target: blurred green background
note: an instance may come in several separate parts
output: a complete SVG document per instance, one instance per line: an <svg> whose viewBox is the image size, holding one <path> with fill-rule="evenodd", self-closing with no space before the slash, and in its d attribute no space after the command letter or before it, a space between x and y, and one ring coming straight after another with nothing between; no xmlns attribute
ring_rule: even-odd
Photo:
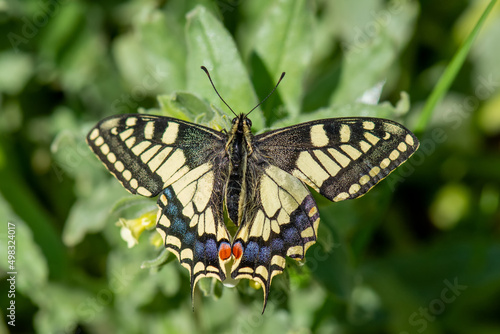
<svg viewBox="0 0 500 334"><path fill-rule="evenodd" d="M192 310L188 272L168 255L165 265L148 262L161 254L154 230L145 230L130 249L123 237L127 231L115 223L139 224L155 206L155 201L128 194L91 153L84 139L90 127L107 115L141 111L183 118L216 127L226 127L231 116L215 94L200 66L207 65L219 91L236 112L247 112L269 92L283 70L288 73L275 94L251 116L256 131L323 117L372 116L391 118L415 130L423 106L439 78L488 5L488 1L396 1L298 0L140 1L0 0L0 163L0 316L0 333L296 333L500 333L500 61L500 9L495 5L445 98L437 105L426 128L416 133L422 144L417 154L361 199L334 204L316 195L321 214L318 242L309 251L305 263L287 262L287 271L274 278L266 312L261 316L262 291L243 279L234 289L208 279L198 285ZM9 229L7 221L15 225L15 299L8 297L10 272L7 256ZM15 327L7 325L10 300L15 300Z"/></svg>

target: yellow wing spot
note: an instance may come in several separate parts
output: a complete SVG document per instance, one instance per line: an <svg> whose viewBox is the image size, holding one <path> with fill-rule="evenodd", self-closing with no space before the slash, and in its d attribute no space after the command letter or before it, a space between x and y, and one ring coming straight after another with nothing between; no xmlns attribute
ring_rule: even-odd
<svg viewBox="0 0 500 334"><path fill-rule="evenodd" d="M342 124L340 128L340 141L344 143L349 142L350 138L351 132L349 125L345 124Z"/></svg>
<svg viewBox="0 0 500 334"><path fill-rule="evenodd" d="M163 206L167 206L168 204L168 200L165 194L162 194L159 199L160 199L161 203L162 201Z"/></svg>
<svg viewBox="0 0 500 334"><path fill-rule="evenodd" d="M339 194L332 200L335 202L341 201L346 199L349 198L349 194L345 192L343 192Z"/></svg>
<svg viewBox="0 0 500 334"><path fill-rule="evenodd" d="M141 141L135 146L131 149L134 154L138 156L148 148L151 144L151 142L149 141Z"/></svg>
<svg viewBox="0 0 500 334"><path fill-rule="evenodd" d="M199 215L194 215L191 220L190 223L190 225L188 226L192 227L196 226L198 223L199 219Z"/></svg>
<svg viewBox="0 0 500 334"><path fill-rule="evenodd" d="M132 148L135 145L136 139L135 135L134 137L131 137L126 140L125 139L125 143L128 148Z"/></svg>
<svg viewBox="0 0 500 334"><path fill-rule="evenodd" d="M135 179L131 179L129 182L130 186L135 189L139 188L138 187L138 181Z"/></svg>
<svg viewBox="0 0 500 334"><path fill-rule="evenodd" d="M373 130L375 127L375 123L371 121L364 121L363 124L363 128L366 130Z"/></svg>
<svg viewBox="0 0 500 334"><path fill-rule="evenodd" d="M317 163L307 151L302 151L297 160L297 166L317 187L321 187L324 181L330 177L328 173Z"/></svg>
<svg viewBox="0 0 500 334"><path fill-rule="evenodd" d="M284 225L289 223L290 221L290 217L288 213L286 212L284 208L282 210L281 208L279 215L278 213L277 222L280 225ZM277 233L279 233L279 228L278 231Z"/></svg>
<svg viewBox="0 0 500 334"><path fill-rule="evenodd" d="M198 224L198 236L202 236L205 232L205 217L203 213L199 215Z"/></svg>
<svg viewBox="0 0 500 334"><path fill-rule="evenodd" d="M353 184L349 189L349 194L353 195L357 193L360 189L360 185L358 184Z"/></svg>
<svg viewBox="0 0 500 334"><path fill-rule="evenodd" d="M162 214L161 213L160 219L158 223L163 226L167 228L170 227L171 223L167 216L166 216Z"/></svg>
<svg viewBox="0 0 500 334"><path fill-rule="evenodd" d="M162 179L165 182L181 167L185 164L185 159L184 155L181 150L177 149L170 157L167 161L162 164L156 171L156 172ZM151 164L150 167L151 169Z"/></svg>
<svg viewBox="0 0 500 334"><path fill-rule="evenodd" d="M263 175L261 180L260 187L260 193L262 205L268 217L272 217L277 211L280 207L279 201L277 201L279 189L277 185L273 182L271 178L266 175Z"/></svg>
<svg viewBox="0 0 500 334"><path fill-rule="evenodd" d="M113 153L109 153L107 156L108 161L111 163L115 163L117 159L116 160L116 155Z"/></svg>
<svg viewBox="0 0 500 334"><path fill-rule="evenodd" d="M189 263L185 262L181 262L181 265L189 271L189 275L191 275L191 265Z"/></svg>
<svg viewBox="0 0 500 334"><path fill-rule="evenodd" d="M341 166L345 168L350 162L351 161L348 157L336 150L332 148L331 148L327 150Z"/></svg>
<svg viewBox="0 0 500 334"><path fill-rule="evenodd" d="M407 135L405 139L405 141L408 145L412 146L414 145L414 141L412 136L408 134Z"/></svg>
<svg viewBox="0 0 500 334"><path fill-rule="evenodd" d="M388 167L389 166L391 161L389 160L391 159L385 158L380 164L380 168L384 169Z"/></svg>
<svg viewBox="0 0 500 334"><path fill-rule="evenodd" d="M287 251L287 256L291 257L295 255L297 256L297 255L301 257L304 255L303 252L303 247L301 246L291 246Z"/></svg>
<svg viewBox="0 0 500 334"><path fill-rule="evenodd" d="M144 130L144 137L149 140L153 138L154 132L154 121L150 121L148 122L147 122L145 127Z"/></svg>
<svg viewBox="0 0 500 334"><path fill-rule="evenodd" d="M100 148L102 153L106 155L110 152L109 146L106 144L102 145Z"/></svg>
<svg viewBox="0 0 500 334"><path fill-rule="evenodd" d="M324 129L324 125L322 124L318 124L313 126L310 128L310 135L313 146L318 147L322 147L327 145L329 141L329 140L326 133Z"/></svg>
<svg viewBox="0 0 500 334"><path fill-rule="evenodd" d="M316 206L313 206L310 210L308 214L310 216L308 217L313 217L318 211Z"/></svg>
<svg viewBox="0 0 500 334"><path fill-rule="evenodd" d="M312 227L309 227L307 228L301 232L301 236L302 238L306 238L313 237L314 235L314 231Z"/></svg>
<svg viewBox="0 0 500 334"><path fill-rule="evenodd" d="M193 205L191 202L183 208L182 213L185 216L189 218L191 218L193 217L195 213L194 210Z"/></svg>
<svg viewBox="0 0 500 334"><path fill-rule="evenodd" d="M268 271L265 267L261 265L256 268L255 273L260 275L267 281L269 276Z"/></svg>
<svg viewBox="0 0 500 334"><path fill-rule="evenodd" d="M97 146L101 146L104 142L104 141L103 137L100 136L95 140L94 144Z"/></svg>
<svg viewBox="0 0 500 334"><path fill-rule="evenodd" d="M169 122L167 127L164 132L162 138L162 142L166 144L173 144L177 138L178 132L179 124L174 122Z"/></svg>
<svg viewBox="0 0 500 334"><path fill-rule="evenodd" d="M165 244L166 240L166 234L164 230L160 228L155 229L157 230L157 231L161 236L164 241ZM158 213L159 217L161 214L161 208ZM169 222L168 222L169 224L171 223Z"/></svg>
<svg viewBox="0 0 500 334"><path fill-rule="evenodd" d="M137 193L138 193L143 196L150 197L151 197L152 194L151 191L150 191L143 187L139 187L138 189L137 187Z"/></svg>
<svg viewBox="0 0 500 334"><path fill-rule="evenodd" d="M278 234L280 233L280 229L279 224L277 220L271 220L271 228L274 233ZM285 210L281 210L280 213L284 211ZM279 220L279 217L278 218Z"/></svg>
<svg viewBox="0 0 500 334"><path fill-rule="evenodd" d="M353 146L349 145L340 145L341 149L346 153L354 160L358 159L362 154L359 150L355 149Z"/></svg>
<svg viewBox="0 0 500 334"><path fill-rule="evenodd" d="M168 156L172 149L171 147L166 147L156 155L148 163L148 165L152 172L155 172Z"/></svg>
<svg viewBox="0 0 500 334"><path fill-rule="evenodd" d="M142 162L146 163L150 160L151 160L154 155L158 152L161 147L161 145L154 145L154 146L146 151L142 154L141 153L141 158Z"/></svg>
<svg viewBox="0 0 500 334"><path fill-rule="evenodd" d="M180 179L171 186L177 194L179 192L183 189L190 184L196 181L206 173L211 168L211 164L207 163L196 168L191 170L187 173ZM186 162L184 156L180 150L176 150L163 166L158 169L158 174L162 175L162 178L164 178L164 181L168 179L166 174L162 172L165 166L165 170L166 169L170 168L174 170L166 170L165 173L169 173L169 177ZM181 153L180 154L179 158L176 157L177 153Z"/></svg>
<svg viewBox="0 0 500 334"><path fill-rule="evenodd" d="M239 273L247 273L251 274L255 271L252 268L248 267L243 267L239 269Z"/></svg>
<svg viewBox="0 0 500 334"><path fill-rule="evenodd" d="M181 259L188 259L193 260L193 253L191 249L187 248L182 250L180 255Z"/></svg>
<svg viewBox="0 0 500 334"><path fill-rule="evenodd" d="M208 208L205 213L205 233L216 235L216 225L212 210L211 208Z"/></svg>
<svg viewBox="0 0 500 334"><path fill-rule="evenodd" d="M360 146L363 152L365 153L369 151L371 147L371 145L365 141L361 140L359 143Z"/></svg>
<svg viewBox="0 0 500 334"><path fill-rule="evenodd" d="M122 172L124 170L124 166L122 162L120 161L116 161L114 165L115 169L119 172Z"/></svg>
<svg viewBox="0 0 500 334"><path fill-rule="evenodd" d="M263 231L263 227L265 220L265 216L262 210L259 210L256 215L251 228L250 232L250 236L253 237L261 237L261 235Z"/></svg>
<svg viewBox="0 0 500 334"><path fill-rule="evenodd" d="M184 207L190 203L192 199L197 188L197 186L196 182L193 182L188 185L182 189L176 189L176 184L173 185L173 189L177 194L177 198L181 203Z"/></svg>
<svg viewBox="0 0 500 334"><path fill-rule="evenodd" d="M118 135L118 131L117 127L113 127L110 132L111 132L112 135Z"/></svg>
<svg viewBox="0 0 500 334"><path fill-rule="evenodd" d="M369 182L370 180L370 176L366 175L364 175L360 178L359 183L361 185L363 185Z"/></svg>
<svg viewBox="0 0 500 334"><path fill-rule="evenodd" d="M332 177L336 175L341 169L342 168L333 161L333 160L320 150L314 150L313 152L323 166L324 168Z"/></svg>
<svg viewBox="0 0 500 334"><path fill-rule="evenodd" d="M175 246L180 249L181 247L181 243L180 239L176 237L171 235L167 235L166 239L166 243L171 245Z"/></svg>
<svg viewBox="0 0 500 334"><path fill-rule="evenodd" d="M90 134L89 137L90 140L95 140L99 135L99 130L96 128L94 128Z"/></svg>
<svg viewBox="0 0 500 334"><path fill-rule="evenodd" d="M399 147L397 147L399 151L404 152L407 150L407 145L405 143L401 142L398 146Z"/></svg>
<svg viewBox="0 0 500 334"><path fill-rule="evenodd" d="M195 266L194 265L193 273L195 274L201 271L204 271L205 269L205 265L201 262L197 262Z"/></svg>
<svg viewBox="0 0 500 334"><path fill-rule="evenodd" d="M398 150L393 150L389 156L389 159L392 160L396 160L399 156L400 154Z"/></svg>
<svg viewBox="0 0 500 334"><path fill-rule="evenodd" d="M130 117L126 119L126 125L130 127L135 126L137 121L137 118L135 117Z"/></svg>
<svg viewBox="0 0 500 334"><path fill-rule="evenodd" d="M128 181L132 178L132 173L128 170L124 170L122 174L123 178Z"/></svg>
<svg viewBox="0 0 500 334"><path fill-rule="evenodd" d="M315 232L317 233L317 232L319 225L320 218L319 217L315 220L317 221L314 221L313 226Z"/></svg>
<svg viewBox="0 0 500 334"><path fill-rule="evenodd" d="M193 202L196 207L198 212L203 211L207 205L210 199L212 193L214 181L214 175L212 171L211 171L198 180L197 185L197 190L193 198Z"/></svg>
<svg viewBox="0 0 500 334"><path fill-rule="evenodd" d="M269 218L266 218L263 226L262 233L262 237L264 241L268 241L270 236L271 228L271 222Z"/></svg>
<svg viewBox="0 0 500 334"><path fill-rule="evenodd" d="M378 167L374 167L370 170L369 174L372 178L379 174L380 170L380 168Z"/></svg>
<svg viewBox="0 0 500 334"><path fill-rule="evenodd" d="M274 255L271 260L271 266L274 265L276 265L284 269L286 262L285 258L279 255Z"/></svg>
<svg viewBox="0 0 500 334"><path fill-rule="evenodd" d="M365 139L370 143L373 145L375 145L380 139L371 133L367 132L365 132L364 135Z"/></svg>
<svg viewBox="0 0 500 334"><path fill-rule="evenodd" d="M128 138L133 134L134 130L135 129L131 128L129 129L128 129L120 133L120 135L119 135L122 141L124 141Z"/></svg>
<svg viewBox="0 0 500 334"><path fill-rule="evenodd" d="M391 135L389 132L386 132L383 139L386 140L390 139Z"/></svg>

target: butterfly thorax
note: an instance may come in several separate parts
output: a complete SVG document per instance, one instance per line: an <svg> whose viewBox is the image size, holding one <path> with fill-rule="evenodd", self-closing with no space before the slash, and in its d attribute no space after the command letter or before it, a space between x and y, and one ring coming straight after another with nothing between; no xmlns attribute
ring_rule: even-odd
<svg viewBox="0 0 500 334"><path fill-rule="evenodd" d="M239 226L245 213L245 204L247 201L247 187L248 183L247 174L247 166L248 158L253 152L252 146L253 136L251 132L251 122L243 113L233 119L231 129L228 135L228 140L226 146L226 153L229 158L229 164L228 177L225 189L225 202L228 215L235 225Z"/></svg>

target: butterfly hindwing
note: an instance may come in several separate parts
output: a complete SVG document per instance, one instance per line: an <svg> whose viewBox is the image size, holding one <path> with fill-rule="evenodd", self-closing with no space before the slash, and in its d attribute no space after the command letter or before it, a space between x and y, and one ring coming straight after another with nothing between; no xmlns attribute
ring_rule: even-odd
<svg viewBox="0 0 500 334"><path fill-rule="evenodd" d="M359 197L365 193L407 159L414 153L418 146L418 140L411 132L401 125L389 120L373 118L337 118L314 121L272 131L255 137L255 145L264 156L268 157L270 163L277 166L298 178L330 200L337 201Z"/></svg>
<svg viewBox="0 0 500 334"><path fill-rule="evenodd" d="M222 281L226 278L225 266L224 261L219 255L219 248L230 249L230 237L223 220L222 203L221 193L213 189L219 186L220 174L217 167L211 166L211 163L206 163L192 170L164 190L159 197L158 202L159 210L158 214L157 229L163 237L165 247L175 254L179 261L190 272L192 294L198 280L203 277L214 277Z"/></svg>
<svg viewBox="0 0 500 334"><path fill-rule="evenodd" d="M251 201L256 204L246 215L244 224L239 228L234 239L233 248L235 259L232 269L232 278L236 279L245 278L254 280L262 285L264 293L264 308L265 308L272 278L284 270L286 256L296 259L303 259L308 247L315 243L319 220L319 213L315 202L306 186L299 180L288 173L273 165L265 165L265 167L258 166L252 173L256 176L256 190ZM238 259L238 249L243 253Z"/></svg>

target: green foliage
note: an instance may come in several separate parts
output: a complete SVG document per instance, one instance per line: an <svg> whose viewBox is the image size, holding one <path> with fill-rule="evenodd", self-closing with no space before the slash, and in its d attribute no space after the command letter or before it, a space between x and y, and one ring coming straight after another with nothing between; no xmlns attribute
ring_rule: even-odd
<svg viewBox="0 0 500 334"><path fill-rule="evenodd" d="M239 1L221 0L93 2L54 0L0 2L0 30L5 37L0 43L0 187L0 275L0 331L50 333L440 333L499 333L500 262L500 65L498 61L500 20L496 3L474 2L464 8L462 2L368 1ZM416 130L422 144L416 155L362 199L334 204L317 195L321 216L318 243L309 249L304 263L287 261L287 271L273 279L267 310L262 316L262 291L245 280L231 283L202 279L191 302L188 273L170 253L158 246L158 235L151 227L151 211L156 210L155 200L129 195L95 158L85 143L85 134L100 118L117 113L140 112L171 116L226 130L233 116L214 91L200 65L207 66L219 92L236 113L248 112L271 91L283 70L287 74L275 93L250 115L256 132L315 119L346 116L388 117ZM9 264L7 254L9 237L7 221L15 224L16 256L16 328L8 325Z"/></svg>

